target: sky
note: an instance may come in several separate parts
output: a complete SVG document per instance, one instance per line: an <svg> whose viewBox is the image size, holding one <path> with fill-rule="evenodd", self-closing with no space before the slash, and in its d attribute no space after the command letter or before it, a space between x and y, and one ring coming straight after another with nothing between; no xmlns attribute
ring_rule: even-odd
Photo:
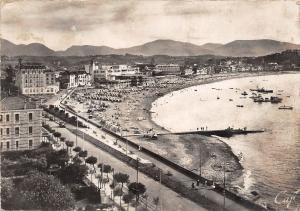
<svg viewBox="0 0 300 211"><path fill-rule="evenodd" d="M64 50L73 45L103 45L118 48L123 48L141 44L158 39L169 39L197 44L214 43L227 43L234 40L257 39L272 39L300 44L300 0L297 5L296 0L236 0L230 1L224 0L220 1L198 0L1 0L1 37L17 44L37 42L44 44L54 50Z"/></svg>

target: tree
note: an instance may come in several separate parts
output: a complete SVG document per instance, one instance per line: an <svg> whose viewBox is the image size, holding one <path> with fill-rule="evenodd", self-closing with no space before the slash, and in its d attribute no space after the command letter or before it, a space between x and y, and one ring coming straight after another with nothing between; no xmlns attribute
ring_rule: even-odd
<svg viewBox="0 0 300 211"><path fill-rule="evenodd" d="M106 173L107 173L107 179L108 177L108 172L109 174L112 170L111 166L109 165L103 165L103 172Z"/></svg>
<svg viewBox="0 0 300 211"><path fill-rule="evenodd" d="M81 147L77 146L74 148L73 147L73 151L77 153L80 153L78 152L82 151Z"/></svg>
<svg viewBox="0 0 300 211"><path fill-rule="evenodd" d="M74 199L70 190L65 187L56 179L52 176L37 172L24 179L20 186L20 192L25 201L29 202L31 209L55 210L65 210L73 208L75 203Z"/></svg>
<svg viewBox="0 0 300 211"><path fill-rule="evenodd" d="M88 173L88 169L85 165L81 165L76 163L73 163L60 170L58 174L62 182L67 183L81 183L83 179Z"/></svg>
<svg viewBox="0 0 300 211"><path fill-rule="evenodd" d="M114 196L119 196L120 198L120 208L121 206L121 201L123 193L123 190L120 188L118 187L114 189L113 192Z"/></svg>
<svg viewBox="0 0 300 211"><path fill-rule="evenodd" d="M66 141L67 150L69 153L69 148L72 148L74 146L74 142L72 141Z"/></svg>
<svg viewBox="0 0 300 211"><path fill-rule="evenodd" d="M95 171L95 166L94 166L97 162L97 158L93 156L88 157L85 161L87 161L85 162L93 166L93 167Z"/></svg>
<svg viewBox="0 0 300 211"><path fill-rule="evenodd" d="M124 183L128 183L129 181L129 175L121 173L122 172L117 172L119 173L114 174L114 179L117 183L121 183L122 186L121 187L123 191L123 187Z"/></svg>
<svg viewBox="0 0 300 211"><path fill-rule="evenodd" d="M54 132L53 135L56 139L57 142L59 140L57 139L61 137L61 133L57 132Z"/></svg>
<svg viewBox="0 0 300 211"><path fill-rule="evenodd" d="M86 158L88 154L86 150L83 150L79 152L78 155L80 157L85 159Z"/></svg>
<svg viewBox="0 0 300 211"><path fill-rule="evenodd" d="M134 196L135 195L130 192L126 193L128 194L123 195L123 200L127 205L128 203L127 210L129 210L129 203L133 200Z"/></svg>
<svg viewBox="0 0 300 211"><path fill-rule="evenodd" d="M12 180L8 179L3 179L2 177L1 182L1 203L5 205L12 197L14 188L14 184L13 184Z"/></svg>
<svg viewBox="0 0 300 211"><path fill-rule="evenodd" d="M53 164L56 164L62 167L64 167L69 160L69 156L67 151L64 149L57 151L53 151L47 154L46 156L48 167Z"/></svg>
<svg viewBox="0 0 300 211"><path fill-rule="evenodd" d="M146 188L145 185L142 184L142 183L132 182L134 183L130 183L128 187L129 191L135 195L136 197L136 202L138 205L139 197L139 196L145 193L146 192Z"/></svg>

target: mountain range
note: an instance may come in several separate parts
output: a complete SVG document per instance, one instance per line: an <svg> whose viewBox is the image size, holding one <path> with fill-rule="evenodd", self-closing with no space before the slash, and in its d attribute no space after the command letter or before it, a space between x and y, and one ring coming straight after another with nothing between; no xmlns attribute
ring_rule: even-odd
<svg viewBox="0 0 300 211"><path fill-rule="evenodd" d="M63 51L55 51L40 43L22 44L17 45L5 39L1 39L1 44L0 51L1 55L12 56L82 56L101 55L118 54L122 55L127 54L140 55L147 56L158 55L181 56L213 55L240 57L245 57L262 56L287 50L300 49L300 45L286 42L282 42L274 40L265 39L253 40L236 40L225 44L213 43L209 43L202 45L197 45L190 43L171 40L157 40L140 45L127 48L121 48L117 49L106 46L78 45L74 45Z"/></svg>

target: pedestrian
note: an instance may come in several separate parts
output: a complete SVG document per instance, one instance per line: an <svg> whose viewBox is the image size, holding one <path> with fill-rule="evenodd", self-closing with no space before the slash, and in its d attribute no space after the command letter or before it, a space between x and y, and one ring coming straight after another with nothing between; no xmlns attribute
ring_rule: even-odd
<svg viewBox="0 0 300 211"><path fill-rule="evenodd" d="M194 189L195 188L194 181L192 184L192 189Z"/></svg>
<svg viewBox="0 0 300 211"><path fill-rule="evenodd" d="M200 180L198 178L196 185L199 186L200 184Z"/></svg>

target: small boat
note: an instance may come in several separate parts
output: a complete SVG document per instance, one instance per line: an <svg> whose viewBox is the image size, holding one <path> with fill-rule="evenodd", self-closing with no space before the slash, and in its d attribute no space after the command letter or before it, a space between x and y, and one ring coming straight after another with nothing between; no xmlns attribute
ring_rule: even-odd
<svg viewBox="0 0 300 211"><path fill-rule="evenodd" d="M249 94L245 91L242 93L240 94L243 95L245 96Z"/></svg>
<svg viewBox="0 0 300 211"><path fill-rule="evenodd" d="M270 90L262 88L258 88L256 89L250 89L250 91L254 91L262 93L273 93L273 90Z"/></svg>
<svg viewBox="0 0 300 211"><path fill-rule="evenodd" d="M284 106L281 106L277 109L284 110L293 110L293 107L292 106L288 106L282 105Z"/></svg>
<svg viewBox="0 0 300 211"><path fill-rule="evenodd" d="M242 105L236 105L236 107L245 107Z"/></svg>
<svg viewBox="0 0 300 211"><path fill-rule="evenodd" d="M272 103L281 103L282 102L282 98L277 97L275 96L271 96L270 101Z"/></svg>
<svg viewBox="0 0 300 211"><path fill-rule="evenodd" d="M217 97L217 100L221 98Z"/></svg>
<svg viewBox="0 0 300 211"><path fill-rule="evenodd" d="M229 99L229 101L233 101L233 99Z"/></svg>

